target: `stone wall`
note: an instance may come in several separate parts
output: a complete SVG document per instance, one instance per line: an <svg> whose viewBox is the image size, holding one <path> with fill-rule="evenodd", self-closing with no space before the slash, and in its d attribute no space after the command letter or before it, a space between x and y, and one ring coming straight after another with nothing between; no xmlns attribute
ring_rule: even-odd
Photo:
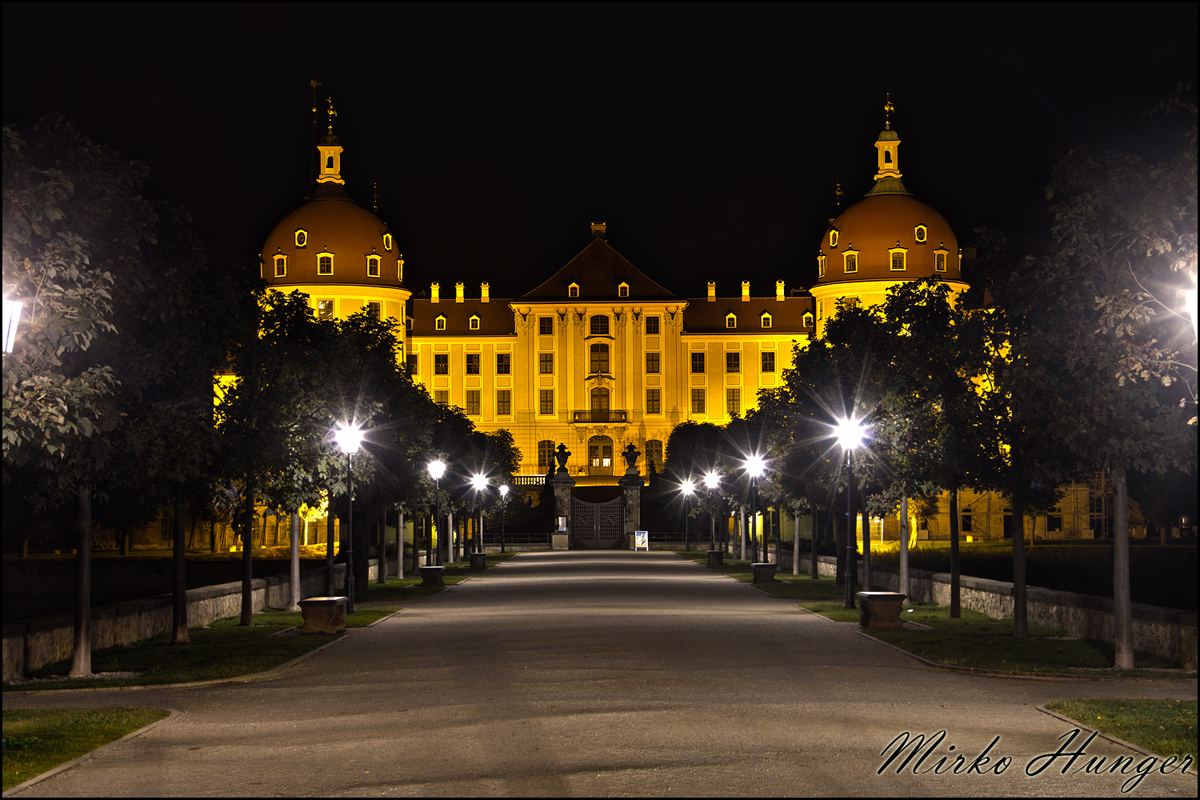
<svg viewBox="0 0 1200 800"><path fill-rule="evenodd" d="M1027 618L1029 622L1063 629L1069 637L1094 639L1111 642L1115 640L1113 604L1112 599L1027 586ZM1197 613L1133 603L1132 607L1134 647L1170 659L1183 669L1197 670ZM995 619L1011 619L1013 615L1013 583L960 576L960 602L962 607L983 613ZM910 585L906 593L910 602L950 605L950 574L910 569ZM872 590L900 591L898 570L872 564ZM828 556L818 556L818 573L825 577L835 577L836 559ZM800 557L800 574L808 574L810 556L803 553ZM790 554L785 553L781 569L791 570ZM859 561L859 577L861 581L862 565Z"/></svg>
<svg viewBox="0 0 1200 800"><path fill-rule="evenodd" d="M72 612L3 625L3 680L8 681L53 662L72 657L74 620ZM141 600L92 608L91 633L93 650L137 642L171 630L173 597L165 594ZM206 626L217 619L239 616L241 612L241 581L187 590L188 626ZM286 575L254 579L252 583L252 609L257 612L265 608L286 608L290 601L290 580ZM302 598L325 594L325 568L303 571L300 577ZM335 564L335 585L343 580L345 564ZM369 579L377 578L378 561L369 561Z"/></svg>

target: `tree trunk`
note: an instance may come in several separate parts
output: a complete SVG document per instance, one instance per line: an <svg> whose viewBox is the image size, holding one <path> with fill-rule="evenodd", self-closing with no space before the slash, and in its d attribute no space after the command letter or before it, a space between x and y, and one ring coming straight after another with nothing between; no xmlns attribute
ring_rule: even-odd
<svg viewBox="0 0 1200 800"><path fill-rule="evenodd" d="M1130 587L1129 541L1130 541L1128 496L1125 469L1113 469L1112 476L1114 491L1114 618L1115 669L1134 669L1134 657Z"/></svg>
<svg viewBox="0 0 1200 800"><path fill-rule="evenodd" d="M950 618L961 618L960 593L959 525L958 486L949 489L950 555L951 574L950 595Z"/></svg>
<svg viewBox="0 0 1200 800"><path fill-rule="evenodd" d="M1024 508L1023 499L1019 493L1014 493L1011 500L1013 530L1012 543L1013 571L1013 602L1014 638L1024 638L1028 636L1027 619L1027 603L1026 564L1024 548Z"/></svg>
<svg viewBox="0 0 1200 800"><path fill-rule="evenodd" d="M253 607L252 586L253 577L252 558L253 525L255 520L254 493L251 479L247 475L244 487L242 545L243 543L242 564L243 568L242 583L240 626L252 626Z"/></svg>
<svg viewBox="0 0 1200 800"><path fill-rule="evenodd" d="M173 553L173 603L172 644L189 643L187 609L186 578L185 524L186 502L181 495L177 500L175 506Z"/></svg>
<svg viewBox="0 0 1200 800"><path fill-rule="evenodd" d="M397 557L397 563L396 572L397 578L402 580L405 576L403 559L404 553L404 514L401 506L397 505L397 525L396 529Z"/></svg>
<svg viewBox="0 0 1200 800"><path fill-rule="evenodd" d="M810 578L816 581L819 577L818 560L818 541L820 529L819 522L819 511L815 506L813 510L811 538L811 547Z"/></svg>
<svg viewBox="0 0 1200 800"><path fill-rule="evenodd" d="M798 510L793 511L794 528L793 533L793 568L792 573L797 577L800 573L799 568L800 524L800 515Z"/></svg>
<svg viewBox="0 0 1200 800"><path fill-rule="evenodd" d="M290 531L289 574L290 580L289 603L287 610L293 612L299 610L299 601L301 597L299 553L300 539L300 517L298 511L292 511L290 515Z"/></svg>
<svg viewBox="0 0 1200 800"><path fill-rule="evenodd" d="M91 677L90 593L91 585L90 567L92 532L92 501L90 487L84 483L78 490L77 543L76 564L76 599L73 638L73 658L69 678Z"/></svg>
<svg viewBox="0 0 1200 800"><path fill-rule="evenodd" d="M908 509L908 498L904 497L901 501L900 508L900 543L899 566L899 591L908 597L910 593L909 564L909 541L910 529ZM907 601L911 603L910 596Z"/></svg>

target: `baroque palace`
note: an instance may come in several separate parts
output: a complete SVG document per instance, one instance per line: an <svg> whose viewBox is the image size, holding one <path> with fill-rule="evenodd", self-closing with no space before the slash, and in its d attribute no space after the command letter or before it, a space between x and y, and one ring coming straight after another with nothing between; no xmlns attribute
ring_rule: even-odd
<svg viewBox="0 0 1200 800"><path fill-rule="evenodd" d="M554 450L561 442L573 453L566 467L578 483L614 484L625 468L617 456L630 443L644 454L638 471L661 468L665 445L674 426L688 420L720 425L756 406L758 390L779 387L795 346L803 347L820 334L840 299L869 306L883 301L888 288L900 282L936 276L949 284L957 296L969 288L962 278L963 251L945 218L908 191L901 179L898 133L887 122L875 141L876 167L871 191L832 220L817 247L818 283L809 290L778 280L770 293L753 293L749 282L720 286L710 280L706 297L680 297L651 278L613 247L605 223L591 223L591 239L572 260L518 298L491 297L488 282L469 292L462 282L429 284L427 296L415 297L404 281L404 259L387 224L347 196L341 172L342 145L333 133L331 112L329 130L318 142L319 166L314 194L277 224L266 239L261 259L262 276L273 289L306 292L317 316L343 318L366 307L401 324L404 357L413 376L437 401L461 407L479 430L509 429L523 455L521 483L537 482L554 469ZM1105 526L1105 492L1081 486L1070 489L1058 514L1037 521L1038 536L1091 536ZM994 493L960 494L964 538L999 538L1012 532L1005 501ZM949 536L945 501L939 518L918 524L920 538ZM898 520L870 520L872 536L892 539L900 534Z"/></svg>

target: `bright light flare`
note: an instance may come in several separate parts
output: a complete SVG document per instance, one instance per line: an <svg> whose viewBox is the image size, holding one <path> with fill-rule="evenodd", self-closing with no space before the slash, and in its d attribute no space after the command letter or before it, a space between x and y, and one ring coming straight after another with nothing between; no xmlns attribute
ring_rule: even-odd
<svg viewBox="0 0 1200 800"><path fill-rule="evenodd" d="M472 476L470 483L473 489L477 492L487 489L488 481L486 476L479 474L477 474Z"/></svg>
<svg viewBox="0 0 1200 800"><path fill-rule="evenodd" d="M11 353L15 344L17 330L22 308L21 302L4 298L3 303L3 353Z"/></svg>
<svg viewBox="0 0 1200 800"><path fill-rule="evenodd" d="M351 455L358 452L361 443L364 436L363 430L356 426L341 423L334 433L334 438L341 452Z"/></svg>
<svg viewBox="0 0 1200 800"><path fill-rule="evenodd" d="M839 419L835 427L835 434L839 444L843 449L851 450L861 446L866 435L867 427L861 420L852 417L848 419Z"/></svg>
<svg viewBox="0 0 1200 800"><path fill-rule="evenodd" d="M444 475L446 468L446 464L440 460L436 460L429 462L427 468L430 475L435 481L439 480Z"/></svg>
<svg viewBox="0 0 1200 800"><path fill-rule="evenodd" d="M687 478L680 485L681 490L685 495L690 497L694 492L696 488L695 482L691 478Z"/></svg>
<svg viewBox="0 0 1200 800"><path fill-rule="evenodd" d="M499 488L499 492L502 498L502 499L506 499L507 495L509 494L510 488L507 484L502 484Z"/></svg>
<svg viewBox="0 0 1200 800"><path fill-rule="evenodd" d="M705 476L704 481L707 488L711 490L718 488L720 481L720 475L714 471L710 471Z"/></svg>
<svg viewBox="0 0 1200 800"><path fill-rule="evenodd" d="M766 469L766 462L759 454L753 454L747 458L744 464L744 468L751 477L758 478L764 474Z"/></svg>
<svg viewBox="0 0 1200 800"><path fill-rule="evenodd" d="M1192 324L1194 337L1197 337L1197 289L1195 276L1193 276L1191 287L1181 291L1184 297L1184 311L1189 317Z"/></svg>

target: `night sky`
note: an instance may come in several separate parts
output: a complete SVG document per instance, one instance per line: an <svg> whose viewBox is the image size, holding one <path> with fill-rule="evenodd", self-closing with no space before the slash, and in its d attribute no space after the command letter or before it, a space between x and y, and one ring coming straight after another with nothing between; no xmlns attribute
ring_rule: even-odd
<svg viewBox="0 0 1200 800"><path fill-rule="evenodd" d="M419 5L7 5L3 7L3 121L26 133L46 111L61 110L92 137L150 165L157 176L153 192L190 209L216 269L253 268L269 229L307 195L312 127L310 78L320 80L319 97L333 96L348 192L369 209L377 181L380 214L396 235L406 259L406 284L415 291L463 279L471 297L487 279L495 296L510 297L533 288L588 244L590 222L607 221L610 244L650 275L681 295L702 296L710 279L728 296L747 278L755 295L773 293L774 281L811 286L818 243L841 181L847 205L870 189L885 96L891 94L905 185L946 217L965 245L979 225L1008 231L1026 253L1042 247L1048 231L1043 191L1054 161L1074 146L1158 151L1177 144L1172 129L1141 114L1182 80L1197 80L1196 4L950 5Z"/></svg>

